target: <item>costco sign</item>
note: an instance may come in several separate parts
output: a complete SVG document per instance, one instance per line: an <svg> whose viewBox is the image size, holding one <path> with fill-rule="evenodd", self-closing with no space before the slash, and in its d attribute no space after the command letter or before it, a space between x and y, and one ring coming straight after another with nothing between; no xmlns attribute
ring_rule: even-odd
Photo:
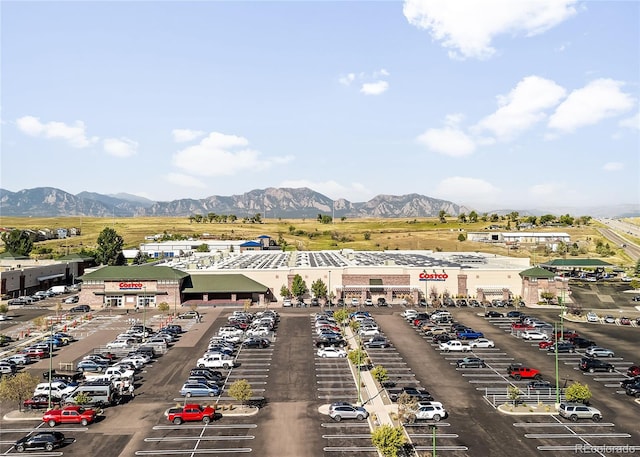
<svg viewBox="0 0 640 457"><path fill-rule="evenodd" d="M119 289L122 290L138 290L143 288L143 284L142 283L132 282L120 282L119 285Z"/></svg>
<svg viewBox="0 0 640 457"><path fill-rule="evenodd" d="M429 273L423 272L419 274L419 280L422 281L444 281L448 278L448 274L444 273Z"/></svg>

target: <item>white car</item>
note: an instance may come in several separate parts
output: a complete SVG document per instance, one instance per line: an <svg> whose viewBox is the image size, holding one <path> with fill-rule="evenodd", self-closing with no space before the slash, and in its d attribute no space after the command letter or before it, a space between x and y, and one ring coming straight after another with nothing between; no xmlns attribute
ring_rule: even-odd
<svg viewBox="0 0 640 457"><path fill-rule="evenodd" d="M547 340L549 339L548 335L545 334L537 331L526 331L522 333L522 338L529 341L534 340L540 341L543 340Z"/></svg>
<svg viewBox="0 0 640 457"><path fill-rule="evenodd" d="M122 349L130 347L134 343L129 340L116 340L110 342L106 344L106 348L109 349Z"/></svg>
<svg viewBox="0 0 640 457"><path fill-rule="evenodd" d="M401 314L402 317L406 320L412 320L418 315L418 311L411 309L405 309Z"/></svg>
<svg viewBox="0 0 640 457"><path fill-rule="evenodd" d="M588 356L593 357L613 357L614 355L614 351L610 349L606 349L598 346L591 346L585 350L585 354Z"/></svg>
<svg viewBox="0 0 640 457"><path fill-rule="evenodd" d="M587 321L590 322L599 322L599 318L597 314L593 312L589 312L588 314L587 312Z"/></svg>
<svg viewBox="0 0 640 457"><path fill-rule="evenodd" d="M267 327L263 326L255 328L246 330L246 336L249 337L265 337L270 335L271 334L271 330Z"/></svg>
<svg viewBox="0 0 640 457"><path fill-rule="evenodd" d="M358 330L358 334L362 337L371 336L375 336L380 334L380 331L376 328L366 328Z"/></svg>
<svg viewBox="0 0 640 457"><path fill-rule="evenodd" d="M352 306L359 306L359 299L355 298L352 298L351 302Z"/></svg>
<svg viewBox="0 0 640 457"><path fill-rule="evenodd" d="M347 356L346 351L340 348L332 347L324 347L326 348L321 348L317 350L317 356L324 358L342 358Z"/></svg>
<svg viewBox="0 0 640 457"><path fill-rule="evenodd" d="M491 340L484 338L480 338L473 340L469 345L473 348L494 348L495 346L494 342Z"/></svg>
<svg viewBox="0 0 640 457"><path fill-rule="evenodd" d="M416 420L428 420L439 421L442 419L447 417L448 415L447 411L443 407L441 403L437 402L432 402L430 403L425 403L421 404L415 412L415 416Z"/></svg>
<svg viewBox="0 0 640 457"><path fill-rule="evenodd" d="M285 299L284 298L282 307L292 307L292 303L291 299Z"/></svg>

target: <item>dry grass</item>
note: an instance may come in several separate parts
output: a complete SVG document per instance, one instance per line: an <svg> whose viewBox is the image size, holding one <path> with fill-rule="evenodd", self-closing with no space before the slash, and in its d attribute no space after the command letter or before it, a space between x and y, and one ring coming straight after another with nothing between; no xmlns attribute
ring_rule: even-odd
<svg viewBox="0 0 640 457"><path fill-rule="evenodd" d="M205 233L215 237L224 237L228 239L252 239L265 234L277 240L281 237L286 241L289 249L310 250L337 249L374 250L428 250L452 252L458 251L471 252L478 251L520 257L535 257L536 264L546 260L540 247L535 253L527 248L508 251L505 246L458 240L460 233L483 230L492 224L480 222L463 224L452 218L442 225L437 218L403 219L349 219L331 224L323 224L311 219L266 219L260 225L240 222L222 224L214 223L191 223L187 217L90 218L84 217L46 218L31 218L3 217L2 226L26 229L59 228L79 227L82 235L64 240L51 240L38 244L52 248L56 256L77 252L83 248L95 249L97 236L106 227L112 228L125 239L125 248L136 248L145 241L144 236L165 233L197 237ZM597 240L605 241L594 226L542 229L537 231L561 231L569 233L573 242L589 245L588 257L598 257L594 250ZM631 266L631 261L621 250L617 250L616 255L602 259L617 265ZM365 234L369 234L369 240L365 239Z"/></svg>

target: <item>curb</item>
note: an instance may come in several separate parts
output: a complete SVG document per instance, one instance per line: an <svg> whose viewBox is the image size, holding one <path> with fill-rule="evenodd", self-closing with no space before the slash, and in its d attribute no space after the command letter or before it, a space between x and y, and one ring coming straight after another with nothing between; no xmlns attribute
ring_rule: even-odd
<svg viewBox="0 0 640 457"><path fill-rule="evenodd" d="M220 413L224 419L224 417L243 416L251 416L255 415L259 412L259 408L255 407L250 407L251 410L247 412L235 412L237 413L225 411L225 413L217 409L216 408L216 413L220 412Z"/></svg>
<svg viewBox="0 0 640 457"><path fill-rule="evenodd" d="M6 413L3 417L3 420L8 421L35 421L42 422L42 416L45 411L41 413L36 417L27 415L30 413L24 411L22 412L17 410Z"/></svg>
<svg viewBox="0 0 640 457"><path fill-rule="evenodd" d="M558 411L548 412L518 412L505 410L503 405L501 405L497 407L498 411L503 414L517 416L551 416L558 415Z"/></svg>

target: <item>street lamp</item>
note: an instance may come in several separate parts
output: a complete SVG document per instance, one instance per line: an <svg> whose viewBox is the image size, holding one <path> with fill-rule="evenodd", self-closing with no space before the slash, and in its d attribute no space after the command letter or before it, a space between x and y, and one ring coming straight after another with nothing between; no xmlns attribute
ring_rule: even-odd
<svg viewBox="0 0 640 457"><path fill-rule="evenodd" d="M431 428L432 432L432 457L436 457L436 436L437 426L434 424L430 424L429 427Z"/></svg>
<svg viewBox="0 0 640 457"><path fill-rule="evenodd" d="M328 300L329 308L330 308L332 303L331 296L331 270L328 270Z"/></svg>
<svg viewBox="0 0 640 457"><path fill-rule="evenodd" d="M49 351L49 367L48 380L49 384L48 395L48 410L51 410L52 386L52 375L53 369L52 365L53 349L53 329L54 321L52 318L50 328Z"/></svg>
<svg viewBox="0 0 640 457"><path fill-rule="evenodd" d="M560 402L559 376L558 350L557 326L557 323L558 322L554 323L554 330L556 334L555 351L555 367L556 387L556 403L559 404Z"/></svg>
<svg viewBox="0 0 640 457"><path fill-rule="evenodd" d="M146 342L146 333L147 335L146 328L146 286L147 285L143 286L143 342Z"/></svg>

